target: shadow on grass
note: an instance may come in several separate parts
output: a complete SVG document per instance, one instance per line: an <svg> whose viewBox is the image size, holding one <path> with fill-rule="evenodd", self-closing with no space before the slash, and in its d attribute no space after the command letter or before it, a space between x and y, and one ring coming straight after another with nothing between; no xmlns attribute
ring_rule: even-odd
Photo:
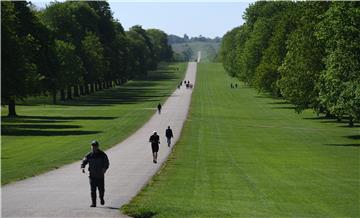
<svg viewBox="0 0 360 218"><path fill-rule="evenodd" d="M331 146L336 146L351 147L360 147L360 143L355 143L351 144L353 143L347 143L349 144L343 143L345 144L326 144L324 145Z"/></svg>
<svg viewBox="0 0 360 218"><path fill-rule="evenodd" d="M270 107L273 109L288 109L295 110L295 107L293 106L281 106L279 107Z"/></svg>
<svg viewBox="0 0 360 218"><path fill-rule="evenodd" d="M155 88L161 81L168 80L176 80L180 79L173 72L168 69L150 72L149 72L148 76L134 80L120 86L116 86L115 88L108 89L96 92L86 96L84 96L63 102L59 100L57 105L74 106L109 106L119 104L135 104L140 102L149 101L158 101L160 98L169 96L171 93L167 93L167 89ZM27 102L18 102L18 105L35 106L39 106L48 104L52 106L51 96L35 99L31 99Z"/></svg>
<svg viewBox="0 0 360 218"><path fill-rule="evenodd" d="M101 133L101 131L57 131L39 130L35 130L17 129L3 129L2 128L1 133L3 136L67 136L84 135L88 135Z"/></svg>
<svg viewBox="0 0 360 218"><path fill-rule="evenodd" d="M355 140L360 140L360 135L352 135L348 136L344 136L344 137Z"/></svg>
<svg viewBox="0 0 360 218"><path fill-rule="evenodd" d="M5 124L1 126L3 127L1 128L6 129L13 129L17 128L28 129L64 129L81 128L81 126L77 125L52 125L34 124L23 124L11 125Z"/></svg>
<svg viewBox="0 0 360 218"><path fill-rule="evenodd" d="M132 214L128 214L132 217L137 218L150 218L156 215L158 213L151 211L143 211L136 213Z"/></svg>
<svg viewBox="0 0 360 218"><path fill-rule="evenodd" d="M2 116L1 134L5 136L61 136L84 135L88 135L101 133L101 131L93 131L71 130L66 129L78 129L83 126L77 125L51 125L50 123L62 122L66 122L76 120L110 120L118 118L116 117L95 117L83 116L85 117L75 116L64 117L58 116L20 116L14 119L3 118ZM49 124L38 124L39 122L41 123L43 121Z"/></svg>

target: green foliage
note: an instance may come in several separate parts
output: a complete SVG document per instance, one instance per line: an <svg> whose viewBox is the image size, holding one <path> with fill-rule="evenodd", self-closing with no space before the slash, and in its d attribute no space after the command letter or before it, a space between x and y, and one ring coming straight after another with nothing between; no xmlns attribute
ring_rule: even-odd
<svg viewBox="0 0 360 218"><path fill-rule="evenodd" d="M360 72L359 47L360 43L359 24L359 3L355 2L255 2L249 6L244 15L245 23L239 27L235 28L224 35L221 50L223 65L228 73L253 86L261 92L267 92L274 96L282 96L295 105L295 111L300 112L308 108L312 108L317 112L335 116L341 119L345 117L349 119L349 124L353 126L353 121L359 121L359 110L360 106L359 97Z"/></svg>
<svg viewBox="0 0 360 218"><path fill-rule="evenodd" d="M15 107L15 101L34 94L38 92L38 87L41 76L38 71L37 63L39 63L38 54L41 48L40 39L37 31L41 32L41 24L35 15L31 12L27 2L1 2L1 23L2 29L1 34L2 56L1 54L2 89L1 96L3 104L10 104L9 116L16 116Z"/></svg>
<svg viewBox="0 0 360 218"><path fill-rule="evenodd" d="M51 2L44 10L36 11L28 2L2 2L2 44L3 48L2 63L3 86L2 91L2 102L10 106L9 115L16 116L15 107L16 100L35 95L52 93L55 104L57 93L60 91L62 101L71 100L73 95L77 97L122 83L137 76L146 75L149 70L154 70L160 61L170 61L172 54L171 48L167 43L167 34L155 29L147 31L138 26L134 26L127 34L119 22L113 18L109 3L105 1L66 1L64 2ZM65 99L65 90L67 95Z"/></svg>
<svg viewBox="0 0 360 218"><path fill-rule="evenodd" d="M353 120L360 120L360 6L359 2L334 2L323 16L323 20L318 25L318 29L317 34L318 38L324 42L326 51L325 64L326 68L321 76L320 95L320 100L331 113L341 118L346 115L350 117L348 122L352 125Z"/></svg>
<svg viewBox="0 0 360 218"><path fill-rule="evenodd" d="M293 104L294 104L298 113L308 108L312 108L319 112L323 112L324 108L319 101L319 79L321 72L324 68L323 60L324 56L324 45L315 37L316 25L320 19L320 15L324 13L330 4L323 2L307 2L300 5L299 11L302 15L297 28L290 35L287 41L287 54L279 70L281 74L281 78L278 82L282 95Z"/></svg>

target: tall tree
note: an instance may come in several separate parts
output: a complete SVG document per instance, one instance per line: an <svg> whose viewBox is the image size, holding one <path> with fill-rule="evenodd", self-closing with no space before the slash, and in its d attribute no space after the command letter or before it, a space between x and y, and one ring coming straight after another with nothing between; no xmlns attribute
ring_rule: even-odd
<svg viewBox="0 0 360 218"><path fill-rule="evenodd" d="M325 49L323 43L317 39L315 35L316 25L320 22L322 13L325 13L329 6L329 2L299 2L297 8L300 19L297 27L289 36L287 43L287 52L284 61L279 69L281 76L281 78L278 83L282 95L294 105L297 112L300 112L308 108L312 108L319 112L325 112L325 108L319 103L319 79L321 72L325 67L322 60L324 56Z"/></svg>
<svg viewBox="0 0 360 218"><path fill-rule="evenodd" d="M2 64L1 68L2 74L2 102L9 105L9 112L8 116L12 117L16 115L15 104L17 99L21 99L28 96L40 92L38 86L41 76L37 68L38 54L41 46L38 39L37 30L41 31L41 25L34 13L30 10L28 2L8 2L1 2L1 22L2 30L1 34L2 56L1 54Z"/></svg>
<svg viewBox="0 0 360 218"><path fill-rule="evenodd" d="M318 25L317 37L325 43L326 53L325 63L326 68L321 76L320 93L320 101L326 106L329 111L341 119L343 116L349 116L349 125L352 126L354 120L360 120L360 2L333 2L327 12L323 15L323 19Z"/></svg>

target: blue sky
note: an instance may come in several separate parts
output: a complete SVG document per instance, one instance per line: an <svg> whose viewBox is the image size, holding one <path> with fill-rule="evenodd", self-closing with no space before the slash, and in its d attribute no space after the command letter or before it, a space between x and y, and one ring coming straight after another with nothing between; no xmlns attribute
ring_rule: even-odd
<svg viewBox="0 0 360 218"><path fill-rule="evenodd" d="M248 6L249 2L167 2L129 2L109 1L111 9L114 13L114 17L117 18L126 30L130 27L137 24L142 25L144 29L155 28L163 30L168 34L174 34L182 37L185 33L190 36L197 36L201 35L212 38L218 36L223 36L226 32L243 23L242 17L243 13ZM49 1L31 1L36 5L43 8Z"/></svg>

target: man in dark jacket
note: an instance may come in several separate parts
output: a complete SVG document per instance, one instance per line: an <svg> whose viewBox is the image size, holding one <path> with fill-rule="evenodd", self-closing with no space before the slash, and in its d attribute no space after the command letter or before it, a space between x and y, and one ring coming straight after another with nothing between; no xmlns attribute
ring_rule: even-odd
<svg viewBox="0 0 360 218"><path fill-rule="evenodd" d="M91 146L92 147L92 151L85 156L81 164L82 172L85 173L85 169L84 169L87 164L89 164L88 170L89 172L89 178L91 190L91 195L92 203L89 207L96 207L96 188L98 188L99 192L100 201L101 205L105 205L104 196L104 191L105 193L104 184L104 175L109 166L109 161L107 156L104 152L99 149L99 143L96 141L92 141Z"/></svg>
<svg viewBox="0 0 360 218"><path fill-rule="evenodd" d="M155 130L153 134L153 135L150 136L149 142L151 142L152 151L153 155L153 163L157 163L157 155L159 148L160 141L159 136Z"/></svg>
<svg viewBox="0 0 360 218"><path fill-rule="evenodd" d="M166 130L165 135L167 139L168 147L170 147L171 143L171 138L173 137L173 133L171 128L170 127L169 125L168 128Z"/></svg>

